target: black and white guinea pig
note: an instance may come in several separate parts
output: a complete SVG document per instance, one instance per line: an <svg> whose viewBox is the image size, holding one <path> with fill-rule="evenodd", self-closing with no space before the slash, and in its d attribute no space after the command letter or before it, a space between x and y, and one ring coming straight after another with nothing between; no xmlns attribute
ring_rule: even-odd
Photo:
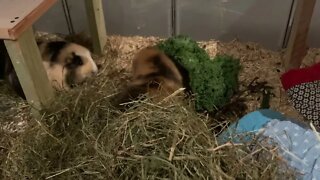
<svg viewBox="0 0 320 180"><path fill-rule="evenodd" d="M75 43L64 41L52 41L50 42L37 42L42 58L43 65L47 73L48 78L52 86L57 90L68 90L77 84L81 83L89 77L91 77L97 74L98 70L97 66L93 59L89 50L83 46ZM4 77L18 94L20 96L25 99L25 96L22 89L15 71L8 55L7 55L5 59L4 72Z"/></svg>

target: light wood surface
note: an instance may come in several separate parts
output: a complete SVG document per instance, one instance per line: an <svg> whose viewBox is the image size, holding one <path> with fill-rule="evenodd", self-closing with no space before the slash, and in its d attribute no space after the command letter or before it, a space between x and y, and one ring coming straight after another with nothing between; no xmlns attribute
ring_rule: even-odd
<svg viewBox="0 0 320 180"><path fill-rule="evenodd" d="M0 39L7 39L16 40L19 36L21 34L27 29L42 15L58 0L0 0Z"/></svg>
<svg viewBox="0 0 320 180"><path fill-rule="evenodd" d="M306 55L308 46L306 41L307 41L309 30L311 20L316 0L298 0L295 12L294 17L292 28L290 36L288 43L288 45L284 58L284 65L286 70L294 69L295 68L299 68L305 55Z"/></svg>
<svg viewBox="0 0 320 180"><path fill-rule="evenodd" d="M99 55L103 54L103 52L106 42L106 29L105 24L104 13L102 4L102 0L84 0L86 6L87 16L89 24L90 33L93 41L93 45L94 53L98 54Z"/></svg>
<svg viewBox="0 0 320 180"><path fill-rule="evenodd" d="M52 100L54 95L54 91L50 84L45 70L43 66L41 56L37 45L35 39L32 28L28 28L16 41L9 40L5 40L5 44L18 77L24 92L27 100L35 110L41 110L44 106L49 105Z"/></svg>

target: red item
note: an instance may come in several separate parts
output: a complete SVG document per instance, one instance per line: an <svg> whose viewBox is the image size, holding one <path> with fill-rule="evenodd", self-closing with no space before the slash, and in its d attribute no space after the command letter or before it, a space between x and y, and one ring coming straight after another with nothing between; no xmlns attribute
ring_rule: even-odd
<svg viewBox="0 0 320 180"><path fill-rule="evenodd" d="M281 82L283 86L283 87L286 91L291 88L297 85L304 83L316 81L320 80L320 63L318 63L314 65L309 67L297 69L294 69L290 70L282 75L281 78Z"/></svg>

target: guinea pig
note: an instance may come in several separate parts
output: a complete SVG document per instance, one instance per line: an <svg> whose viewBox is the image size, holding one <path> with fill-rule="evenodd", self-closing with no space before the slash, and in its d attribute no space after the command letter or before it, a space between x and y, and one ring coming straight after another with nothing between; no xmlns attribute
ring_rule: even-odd
<svg viewBox="0 0 320 180"><path fill-rule="evenodd" d="M158 102L162 100L176 91L181 88L188 88L188 77L185 70L180 66L179 66L164 53L160 50L155 47L146 47L139 51L134 58L132 62L132 76L131 80L127 85L122 92L115 96L112 102L117 107L121 106L118 104L122 104L138 98L140 95L146 94L156 102Z"/></svg>
<svg viewBox="0 0 320 180"><path fill-rule="evenodd" d="M58 90L69 90L74 85L82 83L87 78L97 74L98 70L97 66L91 56L91 52L86 48L78 44L64 41L54 41L52 42L44 42L46 43L39 42L38 44L43 60L43 64L47 72L49 80L54 88Z"/></svg>
<svg viewBox="0 0 320 180"><path fill-rule="evenodd" d="M91 56L91 52L85 47L75 43L64 41L52 41L50 42L37 42L41 55L43 65L47 73L48 78L50 82L54 89L59 90L70 90L74 85L79 84L83 82L89 77L91 77L97 74L98 70L97 66ZM9 83L18 94L20 96L25 99L26 99L19 81L15 71L9 58L7 58L5 65L4 75Z"/></svg>

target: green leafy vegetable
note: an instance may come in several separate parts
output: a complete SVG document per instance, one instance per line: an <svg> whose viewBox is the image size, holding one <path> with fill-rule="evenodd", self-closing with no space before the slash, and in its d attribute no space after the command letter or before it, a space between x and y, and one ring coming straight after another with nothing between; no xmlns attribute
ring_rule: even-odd
<svg viewBox="0 0 320 180"><path fill-rule="evenodd" d="M205 50L199 47L196 41L187 36L179 35L168 39L159 43L157 47L166 53L169 57L183 66L189 72L191 90L196 96L196 109L200 111L204 110L213 111L221 107L227 103L237 88L238 84L238 76L240 68L240 62L232 57L225 55L218 55L212 60Z"/></svg>

